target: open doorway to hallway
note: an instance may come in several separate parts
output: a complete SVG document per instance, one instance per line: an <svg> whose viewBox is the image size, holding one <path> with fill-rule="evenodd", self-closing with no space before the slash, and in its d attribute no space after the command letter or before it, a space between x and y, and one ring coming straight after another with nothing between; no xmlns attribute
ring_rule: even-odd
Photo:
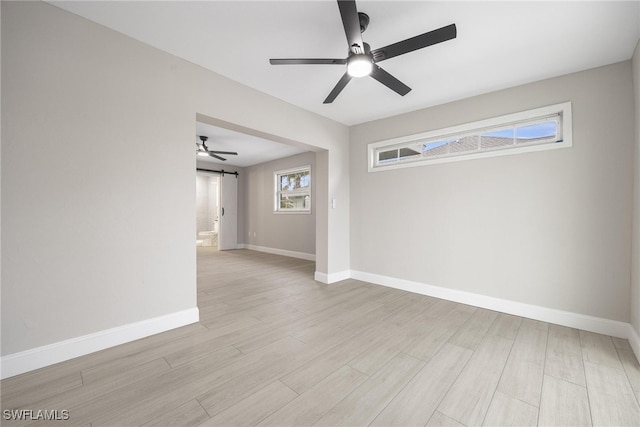
<svg viewBox="0 0 640 427"><path fill-rule="evenodd" d="M198 115L196 119L196 168L198 172L209 171L217 172L217 211L212 212L213 194L207 194L215 184L199 181L197 208L198 212L196 237L200 245L208 247L218 244L224 244L230 234L226 232L225 224L230 223L235 213L236 224L231 225L236 231L237 240L220 249L248 249L314 260L316 250L316 206L313 200L319 195L315 190L322 187L316 179L327 179L322 167L316 168L316 152L306 145L263 134L257 135L255 131L230 127L234 125ZM301 169L307 170L306 193L298 196L298 188L283 187L282 191L276 190L277 173L296 171ZM283 209L282 201L277 198L300 198L307 201L301 209ZM236 209L231 209L231 203L225 202L227 193L237 202ZM226 191L236 184L236 194ZM209 203L203 205L200 199L208 199ZM282 176L286 181L293 172ZM206 148L200 141L206 140ZM230 156L223 153L235 153Z"/></svg>
<svg viewBox="0 0 640 427"><path fill-rule="evenodd" d="M237 240L235 248L277 254L312 261L316 261L316 248L320 247L322 254L319 265L322 271L326 271L326 254L328 210L328 151L303 143L198 114L196 118L196 169L216 170L221 174L238 174L233 177L237 185ZM302 169L308 170L308 203L295 212L283 212L279 208L278 173ZM225 161L200 150L199 142L202 136L206 137L208 153L233 152L238 154L228 156L221 154ZM223 215L218 205L218 243L224 238ZM221 182L218 189L221 199L224 186ZM320 240L315 239L320 229Z"/></svg>
<svg viewBox="0 0 640 427"><path fill-rule="evenodd" d="M221 250L229 250L238 249L238 173L197 168L196 176L196 246L212 247Z"/></svg>
<svg viewBox="0 0 640 427"><path fill-rule="evenodd" d="M219 176L210 173L196 172L196 246L202 246L218 250L220 225L219 216L219 196L220 180Z"/></svg>

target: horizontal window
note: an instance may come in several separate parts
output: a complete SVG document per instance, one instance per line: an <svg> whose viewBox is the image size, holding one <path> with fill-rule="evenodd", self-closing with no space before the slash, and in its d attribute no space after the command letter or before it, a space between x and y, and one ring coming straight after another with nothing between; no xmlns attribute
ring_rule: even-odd
<svg viewBox="0 0 640 427"><path fill-rule="evenodd" d="M571 146L571 103L565 103L507 115L495 118L391 140L378 142L369 144L369 171L381 170L494 156L520 153Z"/></svg>
<svg viewBox="0 0 640 427"><path fill-rule="evenodd" d="M299 168L288 170L274 172L275 188L275 198L274 211L282 213L286 212L291 213L310 213L311 207L311 166L305 166Z"/></svg>

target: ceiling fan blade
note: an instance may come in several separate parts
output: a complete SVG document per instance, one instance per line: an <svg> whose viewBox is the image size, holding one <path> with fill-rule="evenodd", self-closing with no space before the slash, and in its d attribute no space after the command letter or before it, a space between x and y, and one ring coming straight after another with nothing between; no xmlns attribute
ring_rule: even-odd
<svg viewBox="0 0 640 427"><path fill-rule="evenodd" d="M238 155L238 153L237 152L223 151L213 150L209 150L209 153L216 154L236 155Z"/></svg>
<svg viewBox="0 0 640 427"><path fill-rule="evenodd" d="M364 53L364 46L361 33L358 12L356 6L355 0L338 0L338 5L345 33L350 49L353 53L360 54Z"/></svg>
<svg viewBox="0 0 640 427"><path fill-rule="evenodd" d="M325 104L332 103L338 95L344 88L349 81L351 80L351 76L347 73L345 71L345 73L333 89L328 96L323 102Z"/></svg>
<svg viewBox="0 0 640 427"><path fill-rule="evenodd" d="M337 64L346 64L348 60L344 59L335 59L311 58L307 59L299 58L294 58L290 59L269 59L271 65L294 65L317 64L326 64L330 65Z"/></svg>
<svg viewBox="0 0 640 427"><path fill-rule="evenodd" d="M371 51L375 62L379 62L400 55L429 46L456 38L457 34L456 24L449 25L396 43Z"/></svg>
<svg viewBox="0 0 640 427"><path fill-rule="evenodd" d="M394 91L402 96L406 95L411 89L403 83L384 70L380 67L373 63L373 69L370 75L375 79L381 83Z"/></svg>
<svg viewBox="0 0 640 427"><path fill-rule="evenodd" d="M225 161L228 160L224 158L212 153L213 152L208 152L208 155L215 158L221 160L221 161Z"/></svg>

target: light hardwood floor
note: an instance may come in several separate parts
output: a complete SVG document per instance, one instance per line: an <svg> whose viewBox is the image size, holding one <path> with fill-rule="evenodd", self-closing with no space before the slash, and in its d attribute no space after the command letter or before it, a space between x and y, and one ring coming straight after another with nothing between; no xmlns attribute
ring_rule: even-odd
<svg viewBox="0 0 640 427"><path fill-rule="evenodd" d="M6 409L69 410L68 422L1 421L3 425L139 425L302 426L373 425L377 426L472 425L640 425L640 367L627 341L351 280L325 286L313 280L314 262L243 250L223 252L198 248L198 303L202 322L1 381L3 417Z"/></svg>

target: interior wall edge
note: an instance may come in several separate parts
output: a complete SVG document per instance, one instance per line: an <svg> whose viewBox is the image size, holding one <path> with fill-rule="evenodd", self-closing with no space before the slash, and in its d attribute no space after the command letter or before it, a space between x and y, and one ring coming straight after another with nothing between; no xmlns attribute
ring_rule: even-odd
<svg viewBox="0 0 640 427"><path fill-rule="evenodd" d="M326 274L319 271L316 271L314 275L314 280L324 284L333 284L351 278L351 271L347 270L338 272Z"/></svg>
<svg viewBox="0 0 640 427"><path fill-rule="evenodd" d="M634 329L636 337L640 336L640 39L635 48L631 63L632 67L634 96L634 117L635 121L634 126L634 157L633 190L632 237L632 246L631 294L630 302L631 306L631 325Z"/></svg>
<svg viewBox="0 0 640 427"><path fill-rule="evenodd" d="M636 357L636 359L640 361L640 336L631 323L628 326L628 336L627 338L634 353Z"/></svg>

